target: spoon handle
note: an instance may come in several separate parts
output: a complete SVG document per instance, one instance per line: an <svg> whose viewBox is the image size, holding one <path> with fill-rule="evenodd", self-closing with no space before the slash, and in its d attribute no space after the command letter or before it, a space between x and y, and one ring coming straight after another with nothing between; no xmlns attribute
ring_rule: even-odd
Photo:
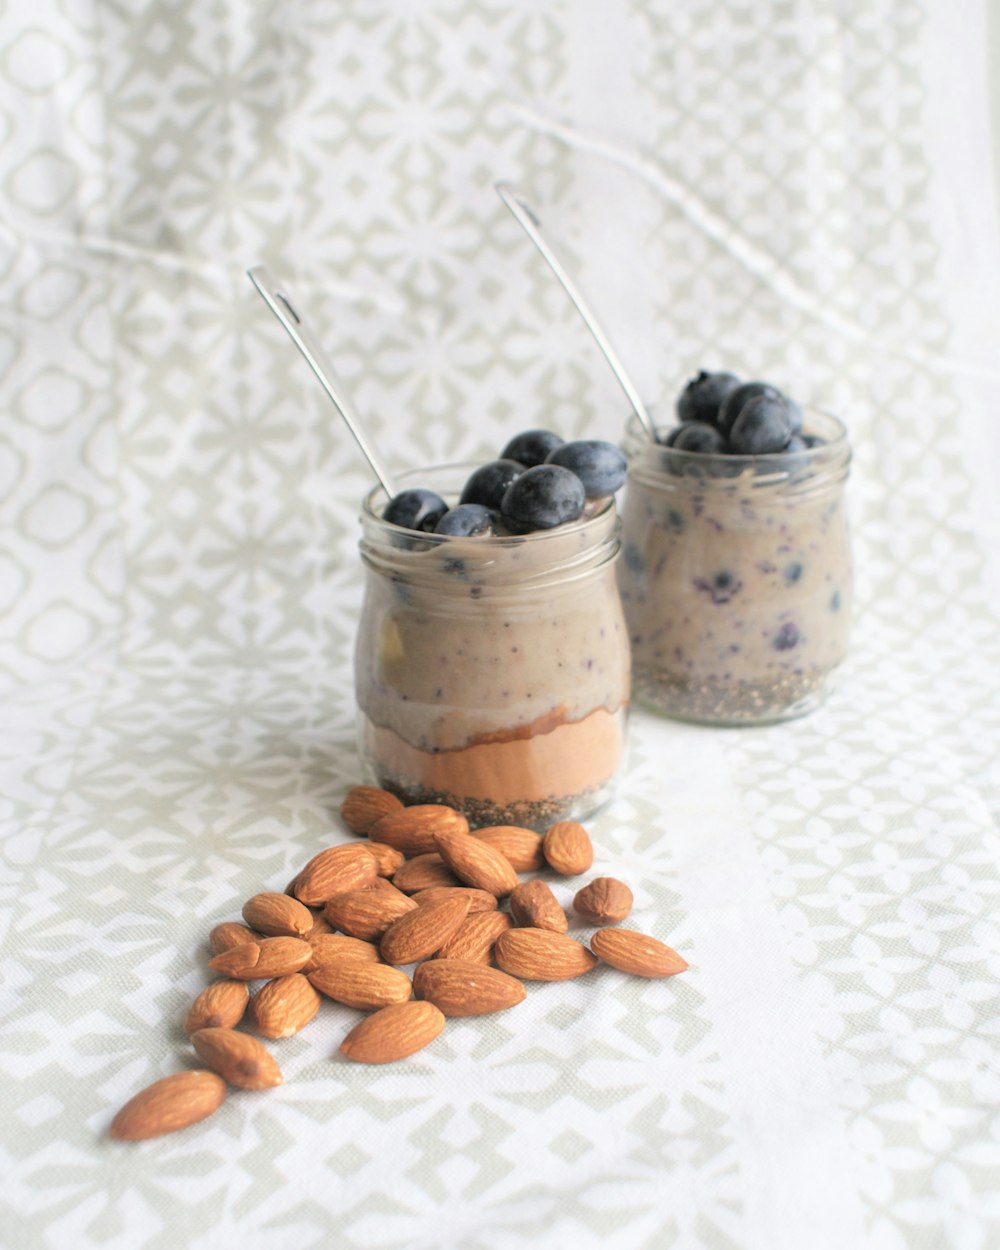
<svg viewBox="0 0 1000 1250"><path fill-rule="evenodd" d="M571 300L606 359L650 439L657 442L655 427L637 390L606 334L579 290L541 233L539 218L514 189L506 182L498 182L493 185L499 197L531 240Z"/></svg>
<svg viewBox="0 0 1000 1250"><path fill-rule="evenodd" d="M391 477L382 464L346 394L343 386L318 342L306 325L302 317L278 283L264 266L256 266L246 270L249 278L274 315L282 325L311 368L334 406L349 428L375 475L390 498L396 493Z"/></svg>

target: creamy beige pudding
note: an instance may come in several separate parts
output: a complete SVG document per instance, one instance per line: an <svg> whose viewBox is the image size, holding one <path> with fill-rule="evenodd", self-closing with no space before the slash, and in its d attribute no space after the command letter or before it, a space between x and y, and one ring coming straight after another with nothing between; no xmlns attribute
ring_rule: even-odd
<svg viewBox="0 0 1000 1250"><path fill-rule="evenodd" d="M614 501L604 500L593 517L521 536L448 537L402 530L380 519L386 496L378 489L364 502L361 552L366 568L366 592L357 638L355 669L360 752L369 775L410 802L443 802L463 810L474 825L513 824L542 828L559 819L588 815L609 797L612 779L622 763L630 676L627 634L614 572L619 543ZM420 482L453 499L468 465L420 472Z"/></svg>
<svg viewBox="0 0 1000 1250"><path fill-rule="evenodd" d="M843 425L825 414L810 414L806 431L826 441L806 450L761 456L707 455L652 444L631 427L625 440L630 469L623 511L623 556L618 572L633 654L635 695L639 700L678 718L718 724L768 723L808 712L823 699L830 675L846 654L851 601L851 563L843 494L850 456Z"/></svg>

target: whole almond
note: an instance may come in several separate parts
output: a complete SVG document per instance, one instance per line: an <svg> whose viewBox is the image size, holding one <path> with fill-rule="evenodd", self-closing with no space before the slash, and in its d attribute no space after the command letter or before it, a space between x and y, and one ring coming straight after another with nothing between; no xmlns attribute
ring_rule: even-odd
<svg viewBox="0 0 1000 1250"><path fill-rule="evenodd" d="M209 942L213 955L221 954L238 945L256 944L259 936L246 926L237 922L225 922L217 925L211 930Z"/></svg>
<svg viewBox="0 0 1000 1250"><path fill-rule="evenodd" d="M313 951L312 957L302 971L308 973L323 965L348 960L360 960L366 962L380 962L380 955L377 947L368 941L338 933L326 933L315 936L311 935L309 940Z"/></svg>
<svg viewBox="0 0 1000 1250"><path fill-rule="evenodd" d="M202 1070L188 1070L170 1075L155 1082L129 1100L113 1118L109 1131L112 1138L127 1141L146 1140L177 1131L205 1119L219 1107L227 1095L226 1082L214 1072Z"/></svg>
<svg viewBox="0 0 1000 1250"><path fill-rule="evenodd" d="M438 952L438 958L456 959L488 965L493 963L495 943L499 935L512 927L511 917L504 911L487 911L468 916L454 935Z"/></svg>
<svg viewBox="0 0 1000 1250"><path fill-rule="evenodd" d="M472 835L501 853L518 873L538 871L547 866L542 847L542 836L534 831L517 826L501 825L484 827L473 831Z"/></svg>
<svg viewBox="0 0 1000 1250"><path fill-rule="evenodd" d="M394 847L409 857L435 851L434 833L468 833L468 823L465 817L450 807L434 804L425 804L413 806L389 813L374 823L368 831L370 838Z"/></svg>
<svg viewBox="0 0 1000 1250"><path fill-rule="evenodd" d="M295 894L299 901L310 906L321 906L337 894L363 888L373 882L378 874L378 866L375 858L364 844L351 843L327 848L311 859L297 876L294 886Z"/></svg>
<svg viewBox="0 0 1000 1250"><path fill-rule="evenodd" d="M282 893L265 892L256 894L245 902L242 909L243 918L251 928L264 935L277 936L306 937L313 928L314 918L309 909L296 899Z"/></svg>
<svg viewBox="0 0 1000 1250"><path fill-rule="evenodd" d="M683 971L688 967L686 960L677 952L657 939L636 931L617 928L605 928L597 931L591 938L591 949L602 961L622 971L633 975L651 978L662 978L671 976Z"/></svg>
<svg viewBox="0 0 1000 1250"><path fill-rule="evenodd" d="M200 1058L230 1084L242 1089L257 1090L274 1087L282 1083L283 1079L280 1069L273 1057L255 1037L231 1029L209 1028L194 1033L190 1039Z"/></svg>
<svg viewBox="0 0 1000 1250"><path fill-rule="evenodd" d="M228 948L208 960L208 967L225 977L243 980L254 979L254 970L260 958L260 943L266 939L260 938L251 943L242 943Z"/></svg>
<svg viewBox="0 0 1000 1250"><path fill-rule="evenodd" d="M396 1061L408 1057L435 1039L444 1028L445 1018L442 1012L431 1003L423 1001L411 1001L386 1007L365 1018L349 1032L340 1047L340 1053L350 1060L363 1063L380 1064Z"/></svg>
<svg viewBox="0 0 1000 1250"><path fill-rule="evenodd" d="M400 969L381 963L376 964L358 961L343 961L318 968L308 975L315 988L334 1000L350 1007L366 1010L378 1009L391 1004L405 1002L411 997L412 989L410 979Z"/></svg>
<svg viewBox="0 0 1000 1250"><path fill-rule="evenodd" d="M391 878L396 871L402 866L406 858L402 852L385 843L370 841L364 845L376 859L378 876L384 878Z"/></svg>
<svg viewBox="0 0 1000 1250"><path fill-rule="evenodd" d="M497 966L514 976L528 980L554 981L571 979L589 971L596 965L597 959L587 948L567 935L537 928L512 928L497 937L494 953Z"/></svg>
<svg viewBox="0 0 1000 1250"><path fill-rule="evenodd" d="M198 995L188 1011L183 1024L184 1033L189 1034L206 1027L235 1027L244 1016L249 998L249 992L245 982L236 980L223 980L211 984Z"/></svg>
<svg viewBox="0 0 1000 1250"><path fill-rule="evenodd" d="M241 980L266 980L300 971L312 958L312 948L308 942L302 939L287 937L260 938L258 944L238 946L215 957L209 961L209 967L228 977Z"/></svg>
<svg viewBox="0 0 1000 1250"><path fill-rule="evenodd" d="M269 1039L280 1039L294 1035L313 1019L321 1005L319 995L304 975L297 973L276 978L267 982L253 997L250 1004L250 1017L258 1032Z"/></svg>
<svg viewBox="0 0 1000 1250"><path fill-rule="evenodd" d="M468 915L468 899L457 895L415 908L395 921L386 931L380 942L380 952L387 963L396 965L414 962L436 953L454 934Z"/></svg>
<svg viewBox="0 0 1000 1250"><path fill-rule="evenodd" d="M393 811L402 809L402 804L398 797L383 789L371 786L359 785L349 790L340 807L340 815L349 829L356 834L366 834L371 826L381 817Z"/></svg>
<svg viewBox="0 0 1000 1250"><path fill-rule="evenodd" d="M519 884L512 892L510 898L510 909L516 925L549 930L564 933L568 927L568 917L548 885L541 880L536 878Z"/></svg>
<svg viewBox="0 0 1000 1250"><path fill-rule="evenodd" d="M424 889L443 887L457 887L463 884L451 871L437 852L432 852L415 856L404 863L393 875L392 882L397 888L406 893L412 894Z"/></svg>
<svg viewBox="0 0 1000 1250"><path fill-rule="evenodd" d="M483 842L463 833L437 833L435 837L435 844L444 861L460 880L469 886L483 890L498 897L509 894L518 884L518 877L510 863L502 854Z"/></svg>
<svg viewBox="0 0 1000 1250"><path fill-rule="evenodd" d="M469 915L485 911L497 911L498 904L496 896L486 891L464 886L458 887L433 887L418 891L412 895L413 902L421 905L457 894L469 899Z"/></svg>
<svg viewBox="0 0 1000 1250"><path fill-rule="evenodd" d="M578 875L589 870L593 862L593 847L589 837L582 825L573 821L563 821L550 826L543 837L542 847L545 858L550 867L561 875L569 876Z"/></svg>
<svg viewBox="0 0 1000 1250"><path fill-rule="evenodd" d="M414 973L413 988L417 997L434 1003L446 1017L464 1017L488 1014L512 1007L525 999L525 990L520 981L504 972L477 962L448 959L436 959L419 964Z"/></svg>
<svg viewBox="0 0 1000 1250"><path fill-rule="evenodd" d="M417 905L406 895L385 883L387 889L369 889L354 891L334 896L326 905L324 913L328 921L337 929L350 936L364 940L379 939L394 921L408 912L416 909Z"/></svg>
<svg viewBox="0 0 1000 1250"><path fill-rule="evenodd" d="M633 903L633 894L629 887L619 880L611 877L597 877L576 893L573 902L573 907L576 912L591 923L603 925L617 923L629 916Z"/></svg>

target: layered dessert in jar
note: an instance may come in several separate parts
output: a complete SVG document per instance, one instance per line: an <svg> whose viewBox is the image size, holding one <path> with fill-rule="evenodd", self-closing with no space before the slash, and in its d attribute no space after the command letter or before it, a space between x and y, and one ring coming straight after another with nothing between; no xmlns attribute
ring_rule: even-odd
<svg viewBox="0 0 1000 1250"><path fill-rule="evenodd" d="M463 811L473 825L513 824L536 828L592 813L610 796L613 780L623 762L630 675L628 640L614 568L621 544L611 479L581 486L542 465L525 465L507 455L485 467L449 466L405 475L415 483L389 500L379 488L364 500L360 549L367 575L355 660L359 747L369 777L411 803L444 803ZM617 485L625 477L622 457Z"/></svg>
<svg viewBox="0 0 1000 1250"><path fill-rule="evenodd" d="M678 403L679 425L659 427L654 444L635 422L627 431L628 483L623 510L623 554L619 574L633 657L635 697L655 709L681 719L724 725L771 723L804 714L820 704L847 650L851 601L851 558L843 494L851 455L843 425L829 414L803 410L765 383L742 384L730 374L701 374L690 382Z"/></svg>

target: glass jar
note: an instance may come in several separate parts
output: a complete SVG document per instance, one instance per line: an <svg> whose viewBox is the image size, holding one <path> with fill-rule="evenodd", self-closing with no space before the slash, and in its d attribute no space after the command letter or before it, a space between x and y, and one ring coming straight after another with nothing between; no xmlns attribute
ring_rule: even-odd
<svg viewBox="0 0 1000 1250"><path fill-rule="evenodd" d="M651 443L633 418L622 443L630 465L623 512L623 553L619 576L632 649L635 698L653 709L682 720L719 725L767 724L803 715L820 704L847 649L851 600L851 561L843 494L851 457L845 429L835 417L813 410L806 413L806 431L825 441L807 450L772 455L744 456L686 452Z"/></svg>
<svg viewBox="0 0 1000 1250"><path fill-rule="evenodd" d="M612 782L623 761L630 676L628 641L614 569L621 542L614 500L602 501L593 516L549 530L519 536L451 537L417 534L382 521L386 493L378 487L363 500L361 551L367 583L354 656L359 748L367 776L411 803L442 802L463 811L473 826L508 824L541 829L558 820L589 816L610 797ZM474 465L454 465L402 474L401 486L426 486L453 503Z"/></svg>

